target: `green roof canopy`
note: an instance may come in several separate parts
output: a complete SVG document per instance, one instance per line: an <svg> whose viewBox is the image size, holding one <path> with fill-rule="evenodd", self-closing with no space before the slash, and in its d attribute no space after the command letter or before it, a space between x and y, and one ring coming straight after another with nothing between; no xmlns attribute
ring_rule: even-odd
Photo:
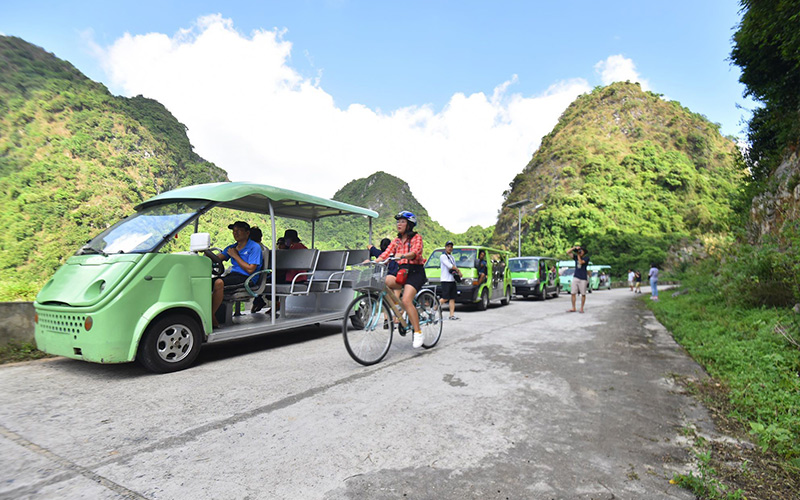
<svg viewBox="0 0 800 500"><path fill-rule="evenodd" d="M141 203L134 208L138 211L151 206L179 201L194 200L205 200L216 203L220 206L236 210L265 214L269 214L268 200L272 201L275 216L306 220L315 220L336 215L360 215L368 217L377 218L379 214L372 210L344 203L271 186L246 182L226 182L195 185L177 189L160 194Z"/></svg>

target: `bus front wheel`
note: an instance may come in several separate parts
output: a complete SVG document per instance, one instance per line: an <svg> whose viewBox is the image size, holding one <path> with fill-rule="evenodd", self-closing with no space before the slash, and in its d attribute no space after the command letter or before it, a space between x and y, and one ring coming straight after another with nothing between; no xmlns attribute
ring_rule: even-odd
<svg viewBox="0 0 800 500"><path fill-rule="evenodd" d="M201 328L193 318L182 314L173 314L161 318L149 326L145 332L138 347L137 360L147 369L156 373L165 373L177 371L184 369L191 365L198 356L202 342Z"/></svg>

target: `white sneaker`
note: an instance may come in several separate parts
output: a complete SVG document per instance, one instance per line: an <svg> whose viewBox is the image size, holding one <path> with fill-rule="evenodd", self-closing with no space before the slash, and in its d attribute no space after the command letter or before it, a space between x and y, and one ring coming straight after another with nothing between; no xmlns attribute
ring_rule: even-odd
<svg viewBox="0 0 800 500"><path fill-rule="evenodd" d="M422 347L424 340L424 334L421 332L414 332L413 337L413 342L412 347L414 348L418 348Z"/></svg>

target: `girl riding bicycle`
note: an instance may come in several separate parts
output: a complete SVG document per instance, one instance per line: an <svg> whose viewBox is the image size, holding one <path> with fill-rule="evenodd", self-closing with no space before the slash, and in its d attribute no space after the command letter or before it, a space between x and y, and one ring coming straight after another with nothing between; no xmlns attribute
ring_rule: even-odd
<svg viewBox="0 0 800 500"><path fill-rule="evenodd" d="M410 322L414 330L413 341L413 348L422 347L424 339L420 326L419 317L413 301L417 292L421 290L427 279L424 269L423 248L423 240L421 235L413 231L417 223L416 217L411 211L402 211L396 215L398 236L376 260L376 262L382 262L393 256L397 257L400 268L399 276L407 271L407 277L404 284L398 283L398 277L390 275L386 275L386 285L393 290L403 290L401 300Z"/></svg>

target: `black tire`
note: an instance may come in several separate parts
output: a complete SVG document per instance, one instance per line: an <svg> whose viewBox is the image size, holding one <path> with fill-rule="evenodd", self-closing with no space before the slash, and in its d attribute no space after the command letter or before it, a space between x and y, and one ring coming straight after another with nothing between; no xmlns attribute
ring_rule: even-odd
<svg viewBox="0 0 800 500"><path fill-rule="evenodd" d="M560 296L560 288L558 285L555 290L554 297L557 298Z"/></svg>
<svg viewBox="0 0 800 500"><path fill-rule="evenodd" d="M350 317L351 325L353 329L360 330L364 328L364 323L359 315L354 315Z"/></svg>
<svg viewBox="0 0 800 500"><path fill-rule="evenodd" d="M378 363L385 357L391 345L394 327L391 310L383 299L378 305L378 295L364 294L355 298L347 308L343 321L343 339L347 351L356 362L366 366ZM361 328L356 328L355 324L360 324ZM353 318L358 318L354 322Z"/></svg>
<svg viewBox="0 0 800 500"><path fill-rule="evenodd" d="M190 366L194 362L198 355L203 341L203 337L200 325L191 317L184 314L172 314L161 318L148 327L139 343L136 360L147 369L156 373L167 373L182 370Z"/></svg>
<svg viewBox="0 0 800 500"><path fill-rule="evenodd" d="M509 304L511 300L511 289L509 286L506 290L505 298L501 299L501 305L505 305L504 306Z"/></svg>
<svg viewBox="0 0 800 500"><path fill-rule="evenodd" d="M489 303L489 298L487 289L484 288L480 295L480 297L479 301L477 305L478 310L483 311L487 310Z"/></svg>
<svg viewBox="0 0 800 500"><path fill-rule="evenodd" d="M417 309L419 316L421 329L424 335L423 347L429 349L435 346L440 340L443 328L442 309L441 305L434 293L429 290L422 290L416 295Z"/></svg>

